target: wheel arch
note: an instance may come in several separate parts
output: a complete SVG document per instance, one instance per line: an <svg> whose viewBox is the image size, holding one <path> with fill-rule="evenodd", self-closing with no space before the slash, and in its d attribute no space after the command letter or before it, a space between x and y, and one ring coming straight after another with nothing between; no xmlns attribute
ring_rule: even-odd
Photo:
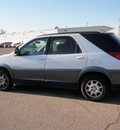
<svg viewBox="0 0 120 130"><path fill-rule="evenodd" d="M14 78L13 75L11 68L7 65L3 64L4 65L0 65L0 69L6 71L8 73L12 80L12 82Z"/></svg>
<svg viewBox="0 0 120 130"><path fill-rule="evenodd" d="M109 77L107 73L100 71L87 71L85 72L78 76L80 77L78 79L79 87L81 87L81 84L84 78L87 76L93 75L97 75L103 77L105 79L106 79L107 82L111 89L112 84Z"/></svg>

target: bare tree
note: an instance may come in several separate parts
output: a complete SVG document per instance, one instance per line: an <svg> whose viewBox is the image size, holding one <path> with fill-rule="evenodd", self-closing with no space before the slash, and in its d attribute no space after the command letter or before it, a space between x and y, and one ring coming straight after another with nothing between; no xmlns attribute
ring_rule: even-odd
<svg viewBox="0 0 120 130"><path fill-rule="evenodd" d="M1 29L0 30L0 35L7 33L6 32L5 30Z"/></svg>
<svg viewBox="0 0 120 130"><path fill-rule="evenodd" d="M56 25L55 29L59 29L58 25L57 27Z"/></svg>

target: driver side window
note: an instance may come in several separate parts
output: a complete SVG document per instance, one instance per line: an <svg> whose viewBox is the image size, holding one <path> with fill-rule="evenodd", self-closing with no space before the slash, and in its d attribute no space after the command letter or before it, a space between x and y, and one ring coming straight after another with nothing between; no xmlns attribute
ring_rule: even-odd
<svg viewBox="0 0 120 130"><path fill-rule="evenodd" d="M40 39L36 39L31 41L22 47L20 51L20 55L43 55L44 53L45 48L48 40L48 38L38 38Z"/></svg>

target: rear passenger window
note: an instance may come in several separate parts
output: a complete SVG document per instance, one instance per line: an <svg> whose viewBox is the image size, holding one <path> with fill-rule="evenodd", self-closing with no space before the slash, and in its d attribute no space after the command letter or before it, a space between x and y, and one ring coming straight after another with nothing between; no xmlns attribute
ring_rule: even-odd
<svg viewBox="0 0 120 130"><path fill-rule="evenodd" d="M51 51L50 49L50 54L68 54L81 53L80 47L78 45L75 40L71 37L53 37L52 42Z"/></svg>

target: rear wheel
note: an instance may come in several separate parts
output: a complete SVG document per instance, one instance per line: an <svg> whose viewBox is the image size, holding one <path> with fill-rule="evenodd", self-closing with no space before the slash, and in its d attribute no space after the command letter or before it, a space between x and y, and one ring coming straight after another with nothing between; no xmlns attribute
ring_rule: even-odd
<svg viewBox="0 0 120 130"><path fill-rule="evenodd" d="M9 75L6 71L2 70L0 70L0 91L10 90L12 87L12 81Z"/></svg>
<svg viewBox="0 0 120 130"><path fill-rule="evenodd" d="M86 99L94 101L98 101L103 100L107 96L109 92L109 88L108 84L106 80L100 76L96 75L89 75L91 76L87 76L83 81L81 87L81 91L83 95Z"/></svg>

